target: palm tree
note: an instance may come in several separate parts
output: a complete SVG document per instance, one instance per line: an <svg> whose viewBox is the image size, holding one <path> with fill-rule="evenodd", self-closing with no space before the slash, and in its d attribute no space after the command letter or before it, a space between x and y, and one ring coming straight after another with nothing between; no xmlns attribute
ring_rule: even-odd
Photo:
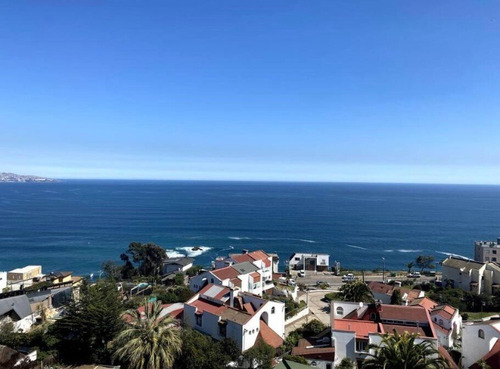
<svg viewBox="0 0 500 369"><path fill-rule="evenodd" d="M158 302L148 303L146 299L144 317L135 309L128 310L124 315L129 322L128 327L123 330L117 337L115 344L116 349L114 357L127 363L129 369L165 369L172 368L176 355L180 352L182 343L179 329L175 323L174 319L167 315L161 318L162 305Z"/></svg>
<svg viewBox="0 0 500 369"><path fill-rule="evenodd" d="M359 302L373 302L374 300L372 293L366 284L360 281L355 281L346 284L339 288L339 295L340 299L344 301Z"/></svg>
<svg viewBox="0 0 500 369"><path fill-rule="evenodd" d="M408 269L408 274L410 274L412 270L412 268L416 265L412 262L407 263L406 265Z"/></svg>
<svg viewBox="0 0 500 369"><path fill-rule="evenodd" d="M414 342L419 335L406 332L400 335L395 330L393 335L387 334L383 335L380 345L370 345L369 348L375 350L375 354L370 354L363 364L362 369L443 369L448 367L448 363L444 358L439 355L437 350L433 347L429 341L424 341L417 343Z"/></svg>

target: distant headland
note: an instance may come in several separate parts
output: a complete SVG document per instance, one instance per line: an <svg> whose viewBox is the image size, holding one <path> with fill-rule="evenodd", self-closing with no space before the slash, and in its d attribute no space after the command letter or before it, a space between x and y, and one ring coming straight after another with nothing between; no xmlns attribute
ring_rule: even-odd
<svg viewBox="0 0 500 369"><path fill-rule="evenodd" d="M12 173L0 172L0 182L20 182L24 183L29 182L55 182L58 180L54 179L48 178L30 175L21 175Z"/></svg>

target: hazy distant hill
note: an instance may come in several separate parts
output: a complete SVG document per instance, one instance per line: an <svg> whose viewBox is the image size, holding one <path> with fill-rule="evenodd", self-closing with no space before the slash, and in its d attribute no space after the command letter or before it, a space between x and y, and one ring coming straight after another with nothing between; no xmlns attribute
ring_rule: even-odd
<svg viewBox="0 0 500 369"><path fill-rule="evenodd" d="M17 175L19 174L1 172L0 175L0 182L55 182L56 180L54 179L41 177L37 176L27 175Z"/></svg>

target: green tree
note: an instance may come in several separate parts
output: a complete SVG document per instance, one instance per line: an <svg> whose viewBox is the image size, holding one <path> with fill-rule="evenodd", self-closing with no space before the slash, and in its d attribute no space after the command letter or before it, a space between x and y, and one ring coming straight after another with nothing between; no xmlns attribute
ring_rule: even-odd
<svg viewBox="0 0 500 369"><path fill-rule="evenodd" d="M448 365L447 361L439 355L437 350L428 341L424 341L417 343L415 341L419 335L406 332L400 335L395 330L393 335L385 334L382 337L382 342L378 345L369 345L369 349L376 352L373 354L369 354L362 367L364 369L445 369Z"/></svg>
<svg viewBox="0 0 500 369"><path fill-rule="evenodd" d="M408 269L408 273L412 273L412 269L415 265L414 262L410 262L406 264L406 266Z"/></svg>
<svg viewBox="0 0 500 369"><path fill-rule="evenodd" d="M108 345L123 327L123 322L121 318L122 307L117 289L113 284L101 283L91 286L84 284L81 288L79 302L73 301L68 305L65 316L56 322L53 329L53 333L59 341L59 352L61 360L72 363L110 362L110 353Z"/></svg>
<svg viewBox="0 0 500 369"><path fill-rule="evenodd" d="M174 368L179 369L196 369L200 368L209 369L225 369L230 362L237 361L241 353L234 340L226 339L216 342L210 337L188 327L184 327L181 334L182 340L182 346L181 353L175 361Z"/></svg>
<svg viewBox="0 0 500 369"><path fill-rule="evenodd" d="M425 269L432 269L436 267L433 263L435 259L434 256L430 255L419 255L416 259L414 264L420 268L422 273Z"/></svg>
<svg viewBox="0 0 500 369"><path fill-rule="evenodd" d="M174 278L174 283L176 286L180 286L184 285L184 283L185 277L183 273L177 273Z"/></svg>
<svg viewBox="0 0 500 369"><path fill-rule="evenodd" d="M403 301L401 292L399 289L395 289L392 294L390 303L393 305L401 305Z"/></svg>
<svg viewBox="0 0 500 369"><path fill-rule="evenodd" d="M174 319L167 315L161 317L162 306L159 302L149 303L146 298L145 303L144 319L136 309L130 309L123 315L129 320L129 324L123 331L118 334L114 344L117 348L113 356L122 362L126 363L129 369L163 369L172 368L176 357L180 351L182 343L180 336L180 331Z"/></svg>
<svg viewBox="0 0 500 369"><path fill-rule="evenodd" d="M366 284L360 281L355 281L350 283L344 284L339 290L338 296L341 300L345 301L358 302L366 302L370 303L374 301L373 295L372 293Z"/></svg>
<svg viewBox="0 0 500 369"><path fill-rule="evenodd" d="M141 275L146 276L156 276L160 274L163 260L167 258L166 251L162 247L152 243L143 244L139 242L131 242L128 249L125 253L132 256L133 262L138 263L138 270Z"/></svg>
<svg viewBox="0 0 500 369"><path fill-rule="evenodd" d="M109 279L111 281L117 281L121 279L121 273L122 267L112 260L108 260L108 261L101 263L101 267L104 273L105 278Z"/></svg>
<svg viewBox="0 0 500 369"><path fill-rule="evenodd" d="M355 369L354 363L348 358L344 358L335 368L336 369Z"/></svg>
<svg viewBox="0 0 500 369"><path fill-rule="evenodd" d="M243 360L248 363L250 363L251 367L255 369L271 369L274 357L276 352L273 347L258 339L255 345L251 348L246 351L243 355Z"/></svg>
<svg viewBox="0 0 500 369"><path fill-rule="evenodd" d="M314 319L309 322L302 325L301 331L304 336L315 336L322 332L327 328L322 322L317 319Z"/></svg>

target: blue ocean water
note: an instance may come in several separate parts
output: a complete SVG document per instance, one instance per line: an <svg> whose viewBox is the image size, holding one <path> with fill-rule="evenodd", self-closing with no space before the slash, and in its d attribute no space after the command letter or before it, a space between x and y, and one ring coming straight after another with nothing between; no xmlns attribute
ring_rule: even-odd
<svg viewBox="0 0 500 369"><path fill-rule="evenodd" d="M386 267L394 269L404 269L406 264L420 254L433 254L438 259L444 259L447 252L472 258L474 239L494 240L500 233L500 186L319 183L202 182L188 181L84 181L69 180L55 183L0 183L0 271L31 264L41 264L45 272L67 270L83 275L98 272L102 261L117 260L131 241L154 242L168 249L169 255L186 254L196 256L196 263L208 265L214 257L243 249L262 249L280 254L281 268L293 252L330 253L332 262L337 259L343 266L370 269L382 267L382 257L386 258ZM193 246L203 246L203 252L192 252Z"/></svg>

